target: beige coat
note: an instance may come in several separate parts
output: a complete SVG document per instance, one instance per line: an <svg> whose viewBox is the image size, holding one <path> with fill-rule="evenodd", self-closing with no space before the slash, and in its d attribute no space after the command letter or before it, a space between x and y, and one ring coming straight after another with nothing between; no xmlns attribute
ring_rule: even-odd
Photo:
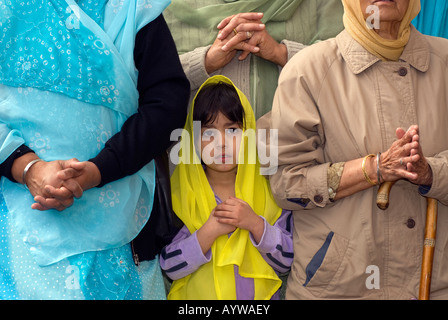
<svg viewBox="0 0 448 320"><path fill-rule="evenodd" d="M269 127L279 129L279 171L270 178L273 192L280 206L294 210L294 261L288 282L286 299L409 299L417 297L418 291L425 219L426 200L419 192L419 187L406 181L399 181L392 190L390 207L385 211L378 210L375 202L377 186L335 202L328 201L327 168L332 163L350 160L386 151L395 139L395 129L399 127L407 128L414 123L420 126L420 141L434 174L434 181L428 196L439 200L439 216L431 298L448 298L448 40L424 36L413 28L410 40L399 62L383 62L365 50L345 30L334 39L319 43L303 50L290 61L281 74L272 112L258 121L259 129Z"/></svg>

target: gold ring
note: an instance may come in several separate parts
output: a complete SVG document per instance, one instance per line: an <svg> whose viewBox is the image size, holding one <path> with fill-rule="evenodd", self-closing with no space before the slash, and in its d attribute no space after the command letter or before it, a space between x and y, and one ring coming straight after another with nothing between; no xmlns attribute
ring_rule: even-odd
<svg viewBox="0 0 448 320"><path fill-rule="evenodd" d="M239 32L235 29L237 28L234 28L233 31L236 36L238 33Z"/></svg>

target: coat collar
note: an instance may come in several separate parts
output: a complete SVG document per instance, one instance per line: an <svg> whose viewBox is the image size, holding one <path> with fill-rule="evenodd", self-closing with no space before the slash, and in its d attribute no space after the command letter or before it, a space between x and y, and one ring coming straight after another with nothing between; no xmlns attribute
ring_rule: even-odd
<svg viewBox="0 0 448 320"><path fill-rule="evenodd" d="M336 40L343 57L351 71L355 74L359 74L366 70L373 65L381 60L381 59L369 52L356 41L350 35L345 29L337 36ZM428 71L430 62L430 52L429 45L425 38L425 36L415 29L415 27L411 26L411 35L409 41L404 50L400 58L400 60L408 63L416 69L422 72Z"/></svg>

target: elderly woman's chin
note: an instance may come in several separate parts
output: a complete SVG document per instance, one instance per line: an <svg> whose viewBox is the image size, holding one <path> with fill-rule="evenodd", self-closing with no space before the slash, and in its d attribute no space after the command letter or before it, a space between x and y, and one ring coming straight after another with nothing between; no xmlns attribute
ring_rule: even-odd
<svg viewBox="0 0 448 320"><path fill-rule="evenodd" d="M378 6L380 13L380 19L383 21L401 21L403 18L409 6L409 0L361 0L361 7L364 12L371 12L367 8L368 6L373 5Z"/></svg>

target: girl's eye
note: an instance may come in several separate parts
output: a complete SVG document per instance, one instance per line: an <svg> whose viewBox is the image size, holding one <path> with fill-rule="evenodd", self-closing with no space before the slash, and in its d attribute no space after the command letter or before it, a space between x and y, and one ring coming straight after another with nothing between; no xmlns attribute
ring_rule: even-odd
<svg viewBox="0 0 448 320"><path fill-rule="evenodd" d="M203 136L208 137L213 137L215 132L214 130L206 130L203 132Z"/></svg>
<svg viewBox="0 0 448 320"><path fill-rule="evenodd" d="M241 130L241 129L237 127L235 128L230 128L226 129L226 134L234 135L238 134Z"/></svg>

